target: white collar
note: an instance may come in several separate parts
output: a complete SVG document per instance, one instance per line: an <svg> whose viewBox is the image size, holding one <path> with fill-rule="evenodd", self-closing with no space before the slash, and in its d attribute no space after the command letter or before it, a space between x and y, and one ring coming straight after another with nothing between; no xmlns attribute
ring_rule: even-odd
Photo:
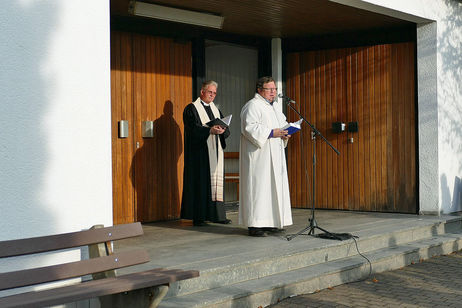
<svg viewBox="0 0 462 308"><path fill-rule="evenodd" d="M204 102L202 99L200 100L202 104L206 106L210 106L210 103L208 103Z"/></svg>

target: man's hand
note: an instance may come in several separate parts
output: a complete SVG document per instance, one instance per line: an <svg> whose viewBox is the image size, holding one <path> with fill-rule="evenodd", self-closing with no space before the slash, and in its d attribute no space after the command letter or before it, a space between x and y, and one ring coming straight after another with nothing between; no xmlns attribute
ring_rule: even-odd
<svg viewBox="0 0 462 308"><path fill-rule="evenodd" d="M218 125L216 125L210 128L210 134L217 135L223 134L225 131L225 129Z"/></svg>
<svg viewBox="0 0 462 308"><path fill-rule="evenodd" d="M290 137L287 130L283 130L278 128L274 128L276 129L273 129L273 137L276 138L281 138L286 139Z"/></svg>

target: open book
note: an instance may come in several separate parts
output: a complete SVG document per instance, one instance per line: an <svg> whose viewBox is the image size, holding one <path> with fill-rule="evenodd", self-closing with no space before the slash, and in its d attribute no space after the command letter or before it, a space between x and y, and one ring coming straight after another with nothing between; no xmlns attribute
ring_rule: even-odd
<svg viewBox="0 0 462 308"><path fill-rule="evenodd" d="M218 125L226 129L230 125L232 117L232 114L229 115L220 119L221 118L216 118L206 123L207 126L210 127L217 125Z"/></svg>
<svg viewBox="0 0 462 308"><path fill-rule="evenodd" d="M304 119L300 119L299 121L288 124L281 129L286 130L288 131L288 135L292 135L293 134L301 129L301 124L303 120Z"/></svg>

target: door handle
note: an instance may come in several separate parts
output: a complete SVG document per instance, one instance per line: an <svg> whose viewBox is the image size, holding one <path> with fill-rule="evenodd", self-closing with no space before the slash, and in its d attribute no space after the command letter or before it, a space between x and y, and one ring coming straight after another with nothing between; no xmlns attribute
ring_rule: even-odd
<svg viewBox="0 0 462 308"><path fill-rule="evenodd" d="M154 121L143 121L142 124L142 137L145 138L153 138L154 136Z"/></svg>
<svg viewBox="0 0 462 308"><path fill-rule="evenodd" d="M118 123L119 134L119 138L126 138L128 137L129 129L129 124L128 120L120 120Z"/></svg>

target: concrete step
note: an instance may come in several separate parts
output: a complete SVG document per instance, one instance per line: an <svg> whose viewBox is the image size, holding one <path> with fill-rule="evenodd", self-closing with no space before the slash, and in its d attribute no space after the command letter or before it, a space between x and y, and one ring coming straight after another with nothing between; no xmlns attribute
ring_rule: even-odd
<svg viewBox="0 0 462 308"><path fill-rule="evenodd" d="M279 298L284 298L293 294L313 292L318 289L354 280L365 275L364 268L365 259L359 256L353 240L342 241L326 240L304 235L300 235L288 243L283 237L280 245L218 257L180 265L184 269L195 269L200 271L200 277L179 282L171 285L169 292L160 307L201 307L216 306L225 307L239 303L238 307L251 307L273 303ZM434 253L439 254L452 252L460 248L461 217L449 217L442 220L424 219L417 217L411 224L407 218L405 225L400 219L390 219L379 224L361 224L356 231L354 226L348 230L359 237L357 244L361 253L370 255L374 263L373 270L377 272L397 268L415 261L411 247L419 247L417 260ZM325 283L331 275L334 280L329 284ZM393 261L385 262L387 257ZM320 276L312 276L316 272ZM411 262L408 256L413 256Z"/></svg>
<svg viewBox="0 0 462 308"><path fill-rule="evenodd" d="M300 294L304 294L365 278L369 273L369 264L366 259L357 254L350 252L348 256L322 262L314 262L310 265L272 274L264 273L252 279L229 284L225 284L193 293L167 298L160 304L160 308L175 307L255 307L266 306L277 302L281 299ZM435 234L430 237L372 250L363 254L369 259L372 265L372 273L395 269L429 258L436 255L447 254L462 248L462 233L447 234ZM339 250L345 250L345 246Z"/></svg>
<svg viewBox="0 0 462 308"><path fill-rule="evenodd" d="M327 262L345 258L357 255L355 244L352 240L345 241L327 240L304 235L300 235L291 241L282 238L279 245L271 245L261 249L255 249L220 257L212 257L199 261L180 265L179 267L185 269L194 269L200 271L200 277L175 283L171 285L167 298L184 295L255 279ZM395 246L432 237L432 236L445 234L452 229L459 230L461 221L459 217L436 221L416 217L415 221L408 226L403 224L401 219L389 219L386 223L366 225L362 225L351 233L360 237L357 241L360 252L365 253L388 247Z"/></svg>

